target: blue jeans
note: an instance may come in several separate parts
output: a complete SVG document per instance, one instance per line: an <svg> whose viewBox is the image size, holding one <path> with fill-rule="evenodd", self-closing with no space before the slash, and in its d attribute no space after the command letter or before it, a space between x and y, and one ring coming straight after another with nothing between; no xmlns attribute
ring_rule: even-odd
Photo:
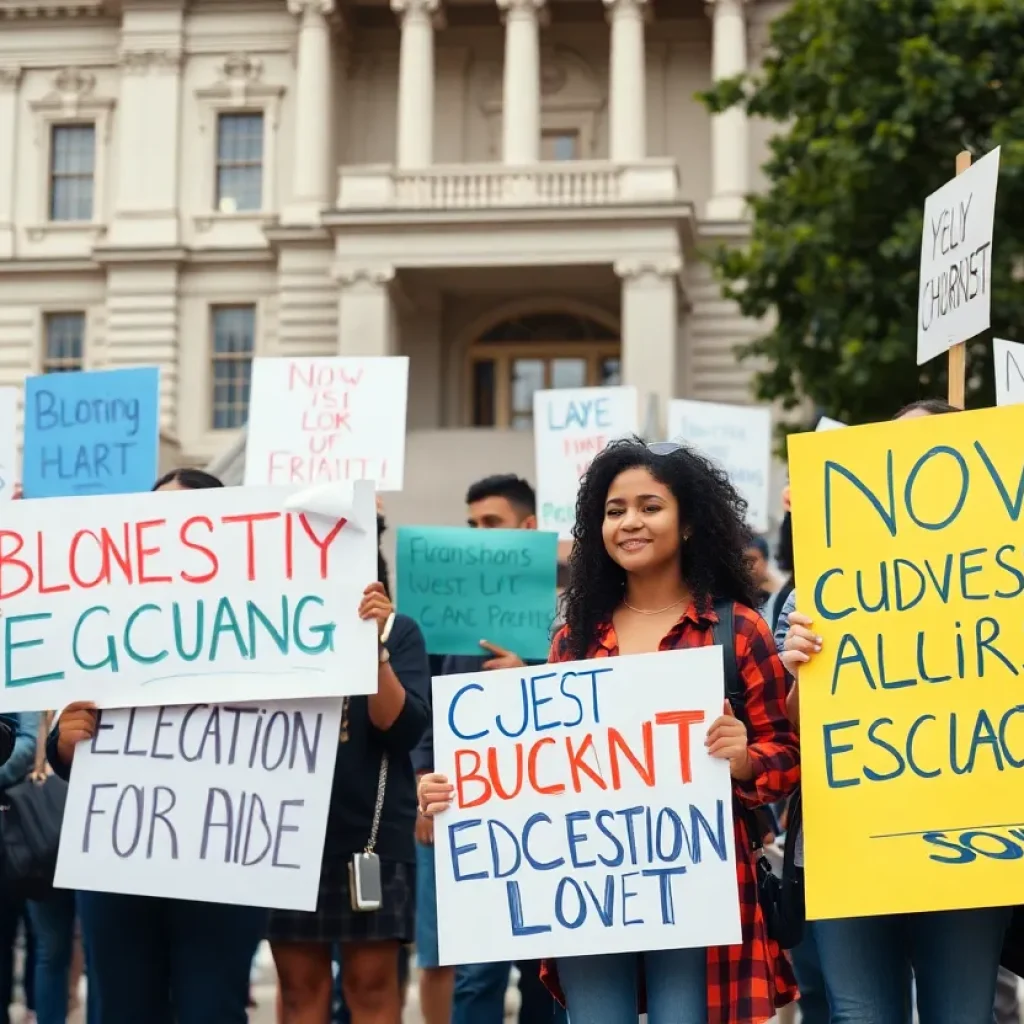
<svg viewBox="0 0 1024 1024"><path fill-rule="evenodd" d="M460 965L456 968L452 1018L452 1024L502 1024L505 1016L504 1008L506 991L508 987L510 964L505 962Z"/></svg>
<svg viewBox="0 0 1024 1024"><path fill-rule="evenodd" d="M803 938L799 945L792 949L790 955L800 994L799 1005L801 1024L830 1024L831 1018L824 978L818 952L814 929L815 922L808 921L805 925Z"/></svg>
<svg viewBox="0 0 1024 1024"><path fill-rule="evenodd" d="M34 972L34 981L36 997L36 1012L38 1024L65 1024L68 1010L69 977L74 938L76 911L75 892L70 890L55 889L45 901L28 901L27 906L36 940L36 954Z"/></svg>
<svg viewBox="0 0 1024 1024"><path fill-rule="evenodd" d="M832 1024L907 1024L909 1017L909 983L912 970L916 985L918 1017L927 1024L978 1024L992 1020L996 981L1003 939L1010 915L1009 908L978 909L819 921L813 925L830 1004Z"/></svg>
<svg viewBox="0 0 1024 1024"><path fill-rule="evenodd" d="M593 956L558 958L559 981L566 998L569 1024L621 1024L634 1021L638 1015L638 954L601 954ZM707 1024L706 948L644 952L642 956L646 986L648 1024Z"/></svg>
<svg viewBox="0 0 1024 1024"><path fill-rule="evenodd" d="M79 907L85 944L90 989L96 988L95 1013L103 1024L225 1024L248 1024L247 1004L252 957L267 928L267 909L98 892L79 892Z"/></svg>
<svg viewBox="0 0 1024 1024"><path fill-rule="evenodd" d="M437 968L439 964L435 858L434 846L416 842L416 948L418 965L423 968Z"/></svg>

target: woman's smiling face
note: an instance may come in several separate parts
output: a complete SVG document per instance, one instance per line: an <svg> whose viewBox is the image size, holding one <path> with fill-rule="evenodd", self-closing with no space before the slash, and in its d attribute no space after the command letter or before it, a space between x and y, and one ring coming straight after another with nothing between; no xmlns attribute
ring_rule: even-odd
<svg viewBox="0 0 1024 1024"><path fill-rule="evenodd" d="M667 486L656 479L646 468L636 467L621 472L610 484L605 502L602 536L607 554L627 572L646 572L678 558L680 538L680 522L678 502Z"/></svg>

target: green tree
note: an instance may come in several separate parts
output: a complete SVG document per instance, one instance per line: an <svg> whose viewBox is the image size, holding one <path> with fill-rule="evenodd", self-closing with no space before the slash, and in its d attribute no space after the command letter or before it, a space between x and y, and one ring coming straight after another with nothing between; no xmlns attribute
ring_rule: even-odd
<svg viewBox="0 0 1024 1024"><path fill-rule="evenodd" d="M769 53L758 75L722 82L702 97L712 111L742 104L750 114L780 123L765 168L770 186L752 199L752 241L742 250L724 248L713 256L717 272L746 316L775 315L774 329L740 350L743 357L757 357L765 367L756 377L757 396L793 408L806 396L828 414L851 424L887 418L902 405L919 397L946 395L946 358L916 367L916 326L922 213L925 198L954 174L956 153L966 147L977 157L1002 144L992 272L992 324L996 335L1022 341L1024 327L1024 123L1024 0L797 0L772 24ZM986 333L968 344L967 403L976 406L993 404L991 338Z"/></svg>

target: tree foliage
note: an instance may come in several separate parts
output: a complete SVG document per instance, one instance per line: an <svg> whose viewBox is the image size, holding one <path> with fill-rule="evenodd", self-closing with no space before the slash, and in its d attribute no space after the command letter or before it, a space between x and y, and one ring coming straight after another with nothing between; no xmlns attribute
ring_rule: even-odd
<svg viewBox="0 0 1024 1024"><path fill-rule="evenodd" d="M916 328L922 213L925 198L953 175L956 153L966 147L978 158L997 145L1003 145L992 264L992 324L996 335L1022 341L1024 332L1024 13L1024 0L796 0L772 25L768 55L758 75L720 83L702 98L714 112L741 103L750 114L780 123L764 169L770 186L751 200L753 223L750 244L741 250L724 248L713 257L718 273L746 316L774 315L774 327L740 352L759 359L758 396L793 408L806 397L827 414L850 424L888 418L903 404L926 395L946 395L946 358L916 366ZM968 404L993 404L990 335L981 335L968 346Z"/></svg>

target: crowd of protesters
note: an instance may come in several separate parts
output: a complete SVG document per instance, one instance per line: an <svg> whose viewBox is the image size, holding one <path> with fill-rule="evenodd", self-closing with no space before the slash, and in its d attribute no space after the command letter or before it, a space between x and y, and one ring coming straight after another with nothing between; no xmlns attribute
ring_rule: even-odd
<svg viewBox="0 0 1024 1024"><path fill-rule="evenodd" d="M518 977L520 1024L628 1024L646 1011L649 1024L752 1024L768 1020L800 994L805 1024L909 1024L916 1003L922 1024L978 1024L1019 1020L1015 977L999 973L1000 949L1009 914L1007 908L814 922L790 953L771 934L757 896L755 846L750 815L735 815L735 846L744 940L739 946L449 966L439 963L434 850L434 823L450 805L453 787L434 769L431 727L431 676L523 667L518 655L485 638L478 657L429 657L417 622L394 612L385 557L379 553L377 579L366 581L359 615L376 623L380 651L376 693L344 700L316 911L304 912L56 889L27 900L3 892L0 905L0 1001L12 1004L16 936L22 935L24 995L38 1024L62 1024L74 1007L85 967L88 1024L244 1024L251 1008L250 973L258 945L269 940L278 979L276 1014L280 1024L400 1024L414 949L421 1011L426 1024L503 1024L510 977ZM773 564L768 543L747 531L744 503L720 467L685 446L634 440L615 441L595 458L582 481L567 581L549 660L564 661L700 647L714 643L722 606L728 607L744 702L725 709L708 731L708 751L728 763L738 808L775 807L771 833L784 833L790 801L799 784L799 673L822 647L793 587L791 526L787 506ZM70 778L77 744L95 734L97 711L81 702L52 715L10 715L0 722L0 790L47 772ZM466 494L466 522L476 529L536 529L535 493L525 480L506 474L479 481ZM371 825L376 829L383 899L376 912L353 910L347 864L365 846ZM154 491L220 487L221 481L199 470L178 470L157 481ZM942 403L928 402L903 410L899 418L954 412ZM788 835L802 866L801 836ZM378 532L387 527L378 506Z"/></svg>

